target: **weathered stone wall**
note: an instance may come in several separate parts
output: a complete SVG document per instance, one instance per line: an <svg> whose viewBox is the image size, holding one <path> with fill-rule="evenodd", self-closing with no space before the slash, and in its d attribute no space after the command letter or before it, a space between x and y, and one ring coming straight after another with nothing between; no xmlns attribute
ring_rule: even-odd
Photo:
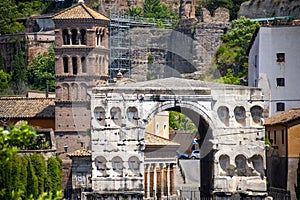
<svg viewBox="0 0 300 200"><path fill-rule="evenodd" d="M297 17L295 18L300 18L300 1L296 0L253 0L249 1L243 2L238 13L238 17L243 16L250 18L261 18L268 17L285 16L289 16L289 15Z"/></svg>
<svg viewBox="0 0 300 200"><path fill-rule="evenodd" d="M178 26L174 30L151 28L137 28L131 29L130 38L131 36L131 62L132 66L131 75L133 79L137 79L139 81L149 79L149 75L156 75L152 78L160 77L181 76L184 74L198 73L204 67L210 64L217 48L222 42L221 38L223 34L225 34L229 25L229 11L226 9L220 8L215 11L214 16L211 16L207 9L203 9L198 23L191 19L185 20L181 20ZM153 63L148 63L148 57L153 56ZM160 70L151 69L154 66Z"/></svg>

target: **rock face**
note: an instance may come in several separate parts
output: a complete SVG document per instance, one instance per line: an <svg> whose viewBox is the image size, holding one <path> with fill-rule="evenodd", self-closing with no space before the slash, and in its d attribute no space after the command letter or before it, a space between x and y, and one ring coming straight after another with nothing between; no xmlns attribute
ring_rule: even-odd
<svg viewBox="0 0 300 200"><path fill-rule="evenodd" d="M238 13L238 17L243 16L250 18L262 18L266 17L285 16L295 16L296 18L300 18L300 1L296 0L253 0L245 2L241 5L239 12Z"/></svg>

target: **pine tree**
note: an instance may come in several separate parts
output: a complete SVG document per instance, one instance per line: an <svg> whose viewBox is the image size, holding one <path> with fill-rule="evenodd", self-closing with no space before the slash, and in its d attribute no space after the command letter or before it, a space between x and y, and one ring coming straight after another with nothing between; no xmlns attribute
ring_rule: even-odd
<svg viewBox="0 0 300 200"><path fill-rule="evenodd" d="M49 178L47 184L47 188L49 193L52 193L53 196L55 196L59 190L60 191L61 191L62 181L62 169L61 160L58 158L51 157L48 159L47 170L47 175Z"/></svg>

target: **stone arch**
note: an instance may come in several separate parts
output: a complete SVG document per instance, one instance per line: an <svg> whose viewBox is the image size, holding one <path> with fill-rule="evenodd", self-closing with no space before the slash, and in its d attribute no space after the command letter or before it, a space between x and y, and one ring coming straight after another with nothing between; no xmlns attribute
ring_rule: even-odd
<svg viewBox="0 0 300 200"><path fill-rule="evenodd" d="M234 114L236 121L242 124L244 124L246 119L246 110L244 106L236 106L234 109Z"/></svg>
<svg viewBox="0 0 300 200"><path fill-rule="evenodd" d="M158 113L162 111L169 111L171 110L179 112L185 115L191 119L198 129L198 132L200 136L200 141L199 145L201 146L200 163L200 167L201 173L200 171L201 183L201 187L205 191L210 191L213 187L212 183L213 175L213 162L211 162L214 158L213 145L211 141L213 137L213 131L216 126L211 116L208 115L209 111L203 106L191 101L183 101L176 103L173 101L167 101L160 104L154 105L146 117L146 121L145 126L147 126L151 119Z"/></svg>
<svg viewBox="0 0 300 200"><path fill-rule="evenodd" d="M217 110L217 113L220 120L221 121L227 126L229 126L229 119L230 117L229 112L229 108L226 106L219 106Z"/></svg>

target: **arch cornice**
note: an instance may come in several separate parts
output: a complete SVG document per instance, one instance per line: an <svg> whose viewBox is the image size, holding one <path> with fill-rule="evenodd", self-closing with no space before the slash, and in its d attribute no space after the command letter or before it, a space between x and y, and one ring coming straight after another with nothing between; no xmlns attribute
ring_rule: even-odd
<svg viewBox="0 0 300 200"><path fill-rule="evenodd" d="M168 110L175 107L180 107L191 110L199 114L200 117L205 120L205 121L209 126L211 129L215 129L216 127L216 125L213 120L211 115L207 114L213 111L209 110L207 110L204 106L192 101L183 101L179 102L173 101L166 101L164 102L153 106L150 110L145 119L146 119L148 123L156 114L162 111Z"/></svg>

